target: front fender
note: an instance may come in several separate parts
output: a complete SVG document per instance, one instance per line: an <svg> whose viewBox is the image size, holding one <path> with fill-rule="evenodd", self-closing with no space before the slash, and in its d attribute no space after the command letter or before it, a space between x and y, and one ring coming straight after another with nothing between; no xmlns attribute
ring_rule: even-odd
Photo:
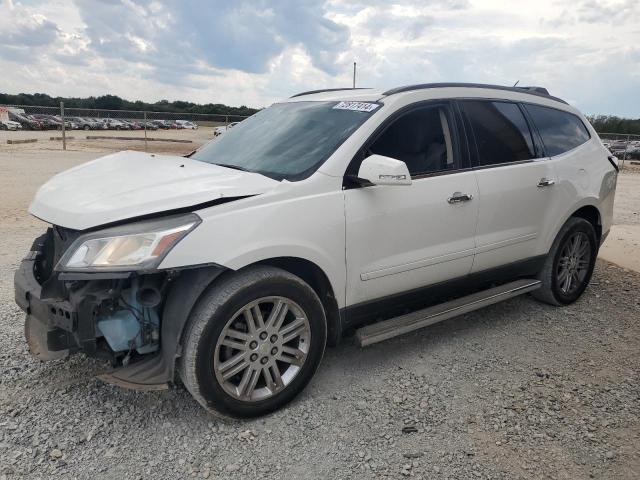
<svg viewBox="0 0 640 480"><path fill-rule="evenodd" d="M214 207L196 212L204 221L174 247L160 265L161 270L213 263L234 270L272 258L287 257L301 258L318 266L328 278L340 308L344 306L346 277L344 197L341 190L330 191L278 200L265 196L244 200L240 209L239 203L231 204L226 208Z"/></svg>

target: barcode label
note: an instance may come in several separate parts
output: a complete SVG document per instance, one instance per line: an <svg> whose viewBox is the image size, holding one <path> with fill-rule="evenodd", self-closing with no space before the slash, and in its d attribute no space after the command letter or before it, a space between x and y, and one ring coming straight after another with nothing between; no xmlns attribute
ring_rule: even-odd
<svg viewBox="0 0 640 480"><path fill-rule="evenodd" d="M379 107L379 104L373 103L363 102L347 101L343 101L334 106L333 109L350 110L355 111L366 112L370 112L374 110Z"/></svg>

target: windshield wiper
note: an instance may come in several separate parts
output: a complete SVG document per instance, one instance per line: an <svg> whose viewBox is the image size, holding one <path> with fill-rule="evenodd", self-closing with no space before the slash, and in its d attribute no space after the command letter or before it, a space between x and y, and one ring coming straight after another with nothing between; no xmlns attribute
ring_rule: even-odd
<svg viewBox="0 0 640 480"><path fill-rule="evenodd" d="M252 171L244 167L239 166L235 165L218 163L213 163L213 165L215 165L227 168L238 170L246 172L252 172Z"/></svg>

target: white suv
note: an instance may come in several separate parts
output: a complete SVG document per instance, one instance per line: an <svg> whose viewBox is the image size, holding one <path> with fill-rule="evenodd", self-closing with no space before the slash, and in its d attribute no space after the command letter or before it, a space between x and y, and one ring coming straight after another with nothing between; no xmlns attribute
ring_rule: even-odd
<svg viewBox="0 0 640 480"><path fill-rule="evenodd" d="M113 361L115 370L102 378L126 387L155 389L165 387L177 371L189 391L207 409L226 416L249 417L272 411L294 398L312 378L327 344L335 345L345 331L356 331L356 341L365 346L525 292L554 305L568 305L580 296L590 280L598 250L610 229L618 166L585 118L575 109L540 88L516 88L469 84L425 84L387 90L345 89L302 93L259 112L185 158L128 151L109 155L56 175L38 191L29 212L53 226L34 245L15 276L16 301L27 313L25 334L33 355L47 360L79 351Z"/></svg>

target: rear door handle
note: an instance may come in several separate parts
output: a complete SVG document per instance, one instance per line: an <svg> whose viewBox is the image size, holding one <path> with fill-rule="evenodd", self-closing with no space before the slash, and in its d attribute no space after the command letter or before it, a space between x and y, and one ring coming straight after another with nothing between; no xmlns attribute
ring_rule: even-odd
<svg viewBox="0 0 640 480"><path fill-rule="evenodd" d="M457 203L466 202L472 200L473 196L472 194L466 194L459 192L454 192L447 200L448 204L453 204Z"/></svg>
<svg viewBox="0 0 640 480"><path fill-rule="evenodd" d="M551 179L543 178L538 182L537 187L541 188L554 185L555 183L555 181Z"/></svg>

